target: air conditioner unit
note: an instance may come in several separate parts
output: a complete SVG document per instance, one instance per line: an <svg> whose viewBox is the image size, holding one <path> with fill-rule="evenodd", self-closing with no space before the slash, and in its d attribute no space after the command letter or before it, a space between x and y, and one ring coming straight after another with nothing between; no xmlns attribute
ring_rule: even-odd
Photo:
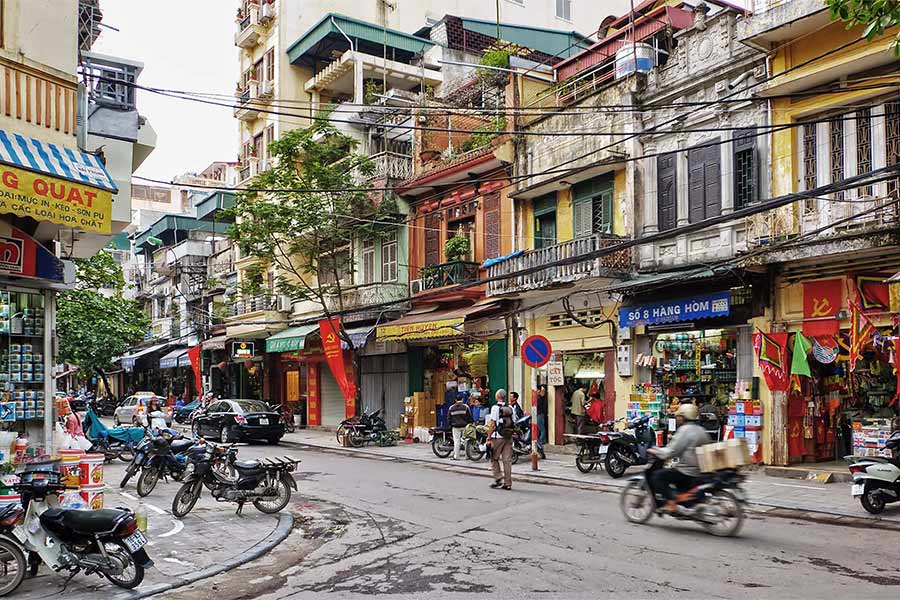
<svg viewBox="0 0 900 600"><path fill-rule="evenodd" d="M423 283L422 279L417 279L415 280L411 280L409 284L410 286L410 294L413 295L417 294L423 291L424 289Z"/></svg>
<svg viewBox="0 0 900 600"><path fill-rule="evenodd" d="M271 168L271 163L269 159L261 159L258 164L258 168L257 172L260 173L267 171Z"/></svg>
<svg viewBox="0 0 900 600"><path fill-rule="evenodd" d="M261 23L266 24L273 19L274 15L274 8L272 4L268 3L264 3L261 7L259 15L259 19Z"/></svg>
<svg viewBox="0 0 900 600"><path fill-rule="evenodd" d="M259 84L259 89L258 96L261 98L267 98L272 97L274 90L274 82L271 80L265 80Z"/></svg>
<svg viewBox="0 0 900 600"><path fill-rule="evenodd" d="M278 297L277 308L279 312L291 313L293 310L293 302L289 296L282 295Z"/></svg>

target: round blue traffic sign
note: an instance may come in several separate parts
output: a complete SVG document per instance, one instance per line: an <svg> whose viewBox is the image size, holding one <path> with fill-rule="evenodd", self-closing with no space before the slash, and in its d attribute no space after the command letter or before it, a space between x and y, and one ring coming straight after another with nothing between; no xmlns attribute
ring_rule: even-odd
<svg viewBox="0 0 900 600"><path fill-rule="evenodd" d="M552 351L551 344L545 337L538 335L534 335L527 338L523 343L521 349L521 356L524 363L533 368L537 368L543 366L550 360Z"/></svg>

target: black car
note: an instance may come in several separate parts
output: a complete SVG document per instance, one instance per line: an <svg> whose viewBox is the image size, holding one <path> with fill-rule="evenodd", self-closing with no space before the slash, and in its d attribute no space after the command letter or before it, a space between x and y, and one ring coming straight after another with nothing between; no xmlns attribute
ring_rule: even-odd
<svg viewBox="0 0 900 600"><path fill-rule="evenodd" d="M195 418L192 423L192 433L196 436L217 438L224 443L252 440L265 440L272 444L277 444L284 435L284 426L280 422L280 414L264 402L257 400L239 400L217 400L212 402L209 407Z"/></svg>

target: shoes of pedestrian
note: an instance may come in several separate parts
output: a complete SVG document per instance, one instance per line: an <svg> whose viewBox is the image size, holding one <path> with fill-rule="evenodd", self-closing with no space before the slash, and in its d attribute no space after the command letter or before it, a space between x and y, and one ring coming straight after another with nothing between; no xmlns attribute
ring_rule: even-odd
<svg viewBox="0 0 900 600"><path fill-rule="evenodd" d="M489 486L494 489L495 489L499 488L503 486L502 481L496 481Z"/></svg>
<svg viewBox="0 0 900 600"><path fill-rule="evenodd" d="M506 490L510 490L512 489L511 486L503 485L501 489Z"/></svg>

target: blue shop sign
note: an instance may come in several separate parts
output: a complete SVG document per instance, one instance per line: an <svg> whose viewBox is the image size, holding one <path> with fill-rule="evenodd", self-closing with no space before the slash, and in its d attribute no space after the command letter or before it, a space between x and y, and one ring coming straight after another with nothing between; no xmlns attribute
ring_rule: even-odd
<svg viewBox="0 0 900 600"><path fill-rule="evenodd" d="M621 308L619 315L619 326L623 327L691 321L695 319L723 317L729 315L730 309L730 290L716 293L690 297L663 302Z"/></svg>

